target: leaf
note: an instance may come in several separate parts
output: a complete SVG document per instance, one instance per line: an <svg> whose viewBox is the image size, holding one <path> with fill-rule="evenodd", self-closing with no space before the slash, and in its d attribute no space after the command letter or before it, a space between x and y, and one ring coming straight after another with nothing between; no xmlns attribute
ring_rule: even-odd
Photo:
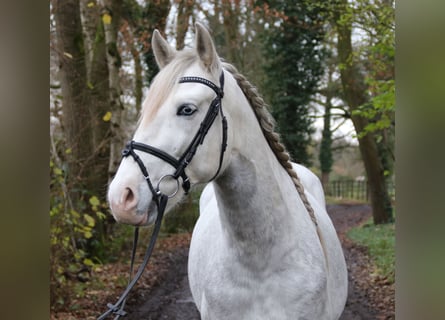
<svg viewBox="0 0 445 320"><path fill-rule="evenodd" d="M63 55L71 59L73 59L73 57L70 53L66 52L64 52Z"/></svg>
<svg viewBox="0 0 445 320"><path fill-rule="evenodd" d="M87 266L93 266L94 264L92 260L88 258L85 258L83 261L83 263Z"/></svg>
<svg viewBox="0 0 445 320"><path fill-rule="evenodd" d="M109 25L107 24L111 24L112 19L111 15L107 14L109 13L104 13L106 14L103 14L102 19L103 23Z"/></svg>
<svg viewBox="0 0 445 320"><path fill-rule="evenodd" d="M65 151L65 154L71 154L72 153L72 149L71 148L67 148Z"/></svg>
<svg viewBox="0 0 445 320"><path fill-rule="evenodd" d="M87 5L88 8L91 8L95 6L95 3L93 2L89 2Z"/></svg>
<svg viewBox="0 0 445 320"><path fill-rule="evenodd" d="M92 90L94 89L94 85L89 81L87 83L88 88Z"/></svg>
<svg viewBox="0 0 445 320"><path fill-rule="evenodd" d="M78 250L78 251L74 253L74 257L76 260L80 260L83 257L84 253L82 250ZM75 272L75 265L74 267L71 263L69 266L69 268L74 269Z"/></svg>
<svg viewBox="0 0 445 320"><path fill-rule="evenodd" d="M103 117L103 119L102 117L103 121L107 122L111 120L112 114L109 110Z"/></svg>
<svg viewBox="0 0 445 320"><path fill-rule="evenodd" d="M84 214L84 218L86 221L89 227L94 227L95 223L95 222L94 218L87 214Z"/></svg>
<svg viewBox="0 0 445 320"><path fill-rule="evenodd" d="M54 173L57 175L62 175L62 170L59 168L54 168Z"/></svg>
<svg viewBox="0 0 445 320"><path fill-rule="evenodd" d="M70 210L71 217L72 216L75 218L80 218L80 217L79 213L74 210Z"/></svg>
<svg viewBox="0 0 445 320"><path fill-rule="evenodd" d="M54 209L50 209L50 217L52 217L58 214L59 212L60 211L56 210L53 208Z"/></svg>
<svg viewBox="0 0 445 320"><path fill-rule="evenodd" d="M84 236L86 239L90 239L92 237L92 233L90 231L86 231L84 232Z"/></svg>
<svg viewBox="0 0 445 320"><path fill-rule="evenodd" d="M99 199L95 196L93 196L89 199L89 203L93 206L98 206L100 203Z"/></svg>
<svg viewBox="0 0 445 320"><path fill-rule="evenodd" d="M99 211L96 212L97 217L101 220L104 220L106 217L107 216L103 213Z"/></svg>

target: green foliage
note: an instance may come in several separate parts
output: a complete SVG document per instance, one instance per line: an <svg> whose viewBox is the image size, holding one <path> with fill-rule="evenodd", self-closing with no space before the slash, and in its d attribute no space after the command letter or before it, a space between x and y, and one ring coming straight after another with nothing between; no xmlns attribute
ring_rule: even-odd
<svg viewBox="0 0 445 320"><path fill-rule="evenodd" d="M370 103L359 107L358 109L352 111L352 115L358 115L366 118L370 120L369 124L364 128L362 132L358 133L358 137L360 138L371 132L380 134L376 135L378 141L382 139L382 134L383 130L391 128L392 122L392 118L394 117L395 107L395 87L394 80L380 81L368 79L368 83L372 84L375 90L376 94L371 98Z"/></svg>
<svg viewBox="0 0 445 320"><path fill-rule="evenodd" d="M323 63L326 53L321 45L325 33L319 13L320 9L302 2L276 1L265 1L268 5L270 10L275 10L277 18L271 21L263 36L264 48L264 54L267 60L265 70L267 77L265 85L267 95L273 108L272 112L277 122L278 129L282 136L283 140L293 159L298 162L309 164L308 148L313 131L312 124L313 120L309 116L309 104L311 96L315 93L318 83L323 73Z"/></svg>
<svg viewBox="0 0 445 320"><path fill-rule="evenodd" d="M369 99L368 103L360 107L352 112L353 115L361 116L371 121L362 131L357 134L359 138L364 136L371 131L376 135L377 139L381 140L384 131L390 129L393 123L395 108L395 93L394 70L395 48L395 13L393 1L377 1L370 3L369 1L359 0L354 5L348 7L348 12L343 14L343 18L352 20L359 28L365 32L360 43L356 45L354 55L350 60L361 60L366 71L365 76L365 82L368 89Z"/></svg>
<svg viewBox="0 0 445 320"><path fill-rule="evenodd" d="M95 227L97 223L105 218L103 210L106 206L106 203L101 203L97 197L93 196L89 198L89 206L85 212L80 212L74 209L67 194L65 171L50 160L51 189L50 196L50 250L51 254L50 277L51 305L69 303L69 290L71 280L83 277L82 273L86 270L95 267L98 262L97 258L91 256L86 249L87 242L91 240L95 233Z"/></svg>
<svg viewBox="0 0 445 320"><path fill-rule="evenodd" d="M393 284L395 277L395 223L374 225L371 219L362 226L351 229L348 233L348 237L355 242L368 248L370 256L377 267L377 273L386 278Z"/></svg>

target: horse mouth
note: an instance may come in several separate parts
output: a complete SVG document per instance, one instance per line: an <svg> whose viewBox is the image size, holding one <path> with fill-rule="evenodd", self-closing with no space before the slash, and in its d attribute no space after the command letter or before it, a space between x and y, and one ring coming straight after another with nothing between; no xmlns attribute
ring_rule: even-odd
<svg viewBox="0 0 445 320"><path fill-rule="evenodd" d="M153 202L151 202L148 208L142 212L137 212L138 215L141 215L141 219L137 223L133 224L138 227L141 226L148 226L154 223L153 219L154 220L156 216L153 218L152 219L153 214L149 214L154 212L157 208L155 203Z"/></svg>
<svg viewBox="0 0 445 320"><path fill-rule="evenodd" d="M146 226L147 225L148 215L149 214L145 214L141 217L141 219L138 223L134 224L136 227L142 226Z"/></svg>

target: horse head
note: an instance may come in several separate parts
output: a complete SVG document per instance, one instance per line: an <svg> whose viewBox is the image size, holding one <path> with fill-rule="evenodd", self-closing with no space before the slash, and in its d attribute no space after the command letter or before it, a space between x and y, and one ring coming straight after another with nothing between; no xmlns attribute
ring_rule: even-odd
<svg viewBox="0 0 445 320"><path fill-rule="evenodd" d="M166 212L181 201L186 194L191 184L205 183L215 178L218 173L223 171L229 156L223 157L227 141L232 135L227 129L227 123L222 110L224 79L223 68L210 35L203 25L196 24L195 48L178 51L171 47L156 29L152 36L152 48L160 71L152 82L146 100L144 101L140 119L132 140L123 152L124 156L108 190L108 199L113 216L119 222L135 225L149 225L155 221L159 198L161 194L170 198L167 205Z"/></svg>

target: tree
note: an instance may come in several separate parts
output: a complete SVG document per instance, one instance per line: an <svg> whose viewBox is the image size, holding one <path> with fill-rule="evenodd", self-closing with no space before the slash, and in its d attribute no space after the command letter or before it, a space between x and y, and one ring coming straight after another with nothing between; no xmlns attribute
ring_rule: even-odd
<svg viewBox="0 0 445 320"><path fill-rule="evenodd" d="M134 117L142 98L142 64L139 58L150 38L146 31L166 24L170 1L147 1L145 8L133 0L52 0L50 4L51 12L50 28L51 62L51 107L50 210L51 256L52 260L50 289L52 300L69 302L69 294L62 294L69 291L67 279L73 279L99 261L108 261L103 248L110 236L116 236L113 217L103 213L108 207L105 200L106 188L109 176L113 174L120 157L128 116ZM123 55L127 64L130 58L134 61L135 79L135 94L129 97L128 71L122 69ZM148 14L158 8L162 14L157 23L155 16ZM151 23L143 27L144 19L148 15ZM165 4L161 9L158 3ZM156 71L151 67L150 72Z"/></svg>
<svg viewBox="0 0 445 320"><path fill-rule="evenodd" d="M122 65L121 58L118 48L118 31L120 27L121 20L122 2L113 0L102 0L102 19L104 30L105 48L108 73L108 96L109 109L105 114L109 117L111 134L110 135L110 155L108 171L110 174L113 173L121 158L121 149L125 139L124 134L121 129L123 105L120 98L122 93L120 82L120 69Z"/></svg>
<svg viewBox="0 0 445 320"><path fill-rule="evenodd" d="M394 160L395 112L395 27L394 23L395 19L394 0L380 0L373 2L359 0L353 9L355 26L365 33L364 39L360 45L355 47L356 56L364 56L361 60L366 71L365 76L365 82L368 87L369 103L354 110L354 114L367 118L369 122L362 132L357 133L361 136L373 131L375 136L379 154L385 171L385 176L389 178L393 175Z"/></svg>
<svg viewBox="0 0 445 320"><path fill-rule="evenodd" d="M62 126L66 143L68 167L67 165L67 174L71 191L70 196L76 204L84 197L85 189L89 194L103 195L103 185L108 181L109 137L109 124L102 119L108 110L108 83L104 83L103 79L108 79L108 72L105 54L105 44L103 40L103 28L96 24L96 31L98 35L94 43L88 43L83 36L79 0L55 2L55 16L57 32L57 46L59 54L59 60L61 87L63 99L62 108Z"/></svg>
<svg viewBox="0 0 445 320"><path fill-rule="evenodd" d="M53 59L58 61L58 74L62 98L61 113L57 112L54 118L60 118L60 127L51 131L51 206L50 210L51 224L51 252L53 262L51 276L51 293L62 290L68 270L74 273L93 263L90 257L97 256L104 242L105 232L104 215L100 213L98 207L105 199L104 187L108 180L108 170L110 155L110 122L103 119L107 112L114 112L110 107L110 87L108 81L109 73L107 62L104 29L101 21L97 4L92 1L67 0L51 2L56 39L51 39L58 55Z"/></svg>
<svg viewBox="0 0 445 320"><path fill-rule="evenodd" d="M321 173L321 180L324 191L326 192L329 184L329 175L332 169L333 162L332 149L332 142L331 119L331 112L332 106L331 101L328 96L326 99L324 118L324 124L322 132L322 137L320 145L320 150L319 157Z"/></svg>
<svg viewBox="0 0 445 320"><path fill-rule="evenodd" d="M309 115L309 104L311 96L315 93L319 81L323 73L323 67L322 63L325 56L325 51L321 45L325 32L321 21L318 7L309 5L304 2L274 1L261 1L264 10L270 11L275 18L269 25L264 38L264 53L267 59L265 69L267 76L265 86L273 109L272 112L277 122L278 130L282 135L283 141L295 161L306 164L311 163L307 149L313 132L311 117Z"/></svg>
<svg viewBox="0 0 445 320"><path fill-rule="evenodd" d="M194 0L176 0L180 3L178 3L176 33L176 50L180 50L184 48L185 41L185 37L189 27L189 20L192 15L194 7Z"/></svg>
<svg viewBox="0 0 445 320"><path fill-rule="evenodd" d="M350 117L349 113L341 102L342 96L341 84L336 78L338 74L338 58L335 53L335 43L331 40L335 34L331 27L326 36L324 45L329 55L325 62L325 74L322 80L322 85L318 88L317 93L312 99L315 108L322 107L324 110L322 135L320 145L319 158L321 174L321 181L325 192L328 193L330 175L334 161L333 154L334 148L338 150L338 146L334 147L334 142L342 137L334 137L334 134ZM334 128L333 125L335 120L341 120Z"/></svg>
<svg viewBox="0 0 445 320"><path fill-rule="evenodd" d="M143 35L142 43L143 41L143 55L146 68L146 82L150 83L159 70L156 63L153 53L151 49L151 44L150 40L155 29L165 32L168 17L171 7L170 0L147 0L142 10L142 23L138 31Z"/></svg>
<svg viewBox="0 0 445 320"><path fill-rule="evenodd" d="M358 134L359 142L359 146L367 175L373 212L374 223L378 224L388 222L392 220L392 208L387 188L384 168L381 155L376 140L374 130L369 130L371 122L369 117L364 116L362 112L363 108L372 108L372 100L368 93L369 88L362 68L362 64L353 48L352 41L353 17L351 7L347 0L334 1L333 12L333 20L338 33L337 48L339 58L341 79L345 101L346 101L351 111L351 119Z"/></svg>

